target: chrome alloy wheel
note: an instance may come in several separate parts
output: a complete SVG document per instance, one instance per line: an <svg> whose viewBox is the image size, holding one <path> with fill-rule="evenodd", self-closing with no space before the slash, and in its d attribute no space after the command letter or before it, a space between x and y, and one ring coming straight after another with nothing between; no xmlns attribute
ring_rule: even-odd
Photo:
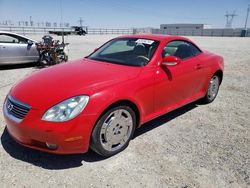
<svg viewBox="0 0 250 188"><path fill-rule="evenodd" d="M210 81L207 95L208 99L212 101L216 96L218 92L220 83L220 81L217 75L214 75Z"/></svg>
<svg viewBox="0 0 250 188"><path fill-rule="evenodd" d="M131 115L127 110L123 109L119 109L110 113L102 125L100 135L100 140L102 145L105 150L110 151L115 151L119 149L125 145L130 138L132 133L133 127L133 120Z"/></svg>

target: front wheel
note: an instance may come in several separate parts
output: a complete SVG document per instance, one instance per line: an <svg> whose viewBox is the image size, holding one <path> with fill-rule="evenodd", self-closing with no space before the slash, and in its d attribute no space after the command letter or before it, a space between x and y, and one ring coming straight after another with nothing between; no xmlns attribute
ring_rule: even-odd
<svg viewBox="0 0 250 188"><path fill-rule="evenodd" d="M220 77L218 75L214 75L211 79L209 83L208 89L206 94L204 98L203 97L203 102L206 103L211 103L216 97L218 93L220 84Z"/></svg>
<svg viewBox="0 0 250 188"><path fill-rule="evenodd" d="M92 133L90 146L94 151L103 156L109 157L118 153L125 149L128 145L132 137L135 130L136 124L136 117L134 111L130 107L126 106L118 106L113 108L112 108L103 114L97 123Z"/></svg>

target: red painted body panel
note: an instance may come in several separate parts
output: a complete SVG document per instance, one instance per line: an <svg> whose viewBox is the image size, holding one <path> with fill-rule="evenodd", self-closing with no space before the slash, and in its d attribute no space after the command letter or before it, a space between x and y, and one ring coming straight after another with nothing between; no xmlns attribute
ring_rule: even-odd
<svg viewBox="0 0 250 188"><path fill-rule="evenodd" d="M6 117L7 129L11 136L18 142L23 145L45 151L53 153L61 153L59 154L67 153L71 153L88 152L89 138L92 131L92 126L88 126L95 123L95 115L80 115L76 118L70 121L54 124L56 123L42 121L41 118L36 118L41 116L44 114L38 110L31 110L28 115L22 123L16 123L7 118ZM57 144L58 148L55 151L47 149L45 143ZM64 141L67 139L74 137L82 137L74 141Z"/></svg>
<svg viewBox="0 0 250 188"><path fill-rule="evenodd" d="M134 35L122 37L130 37L151 39L160 41L158 48L150 62L145 67L137 67L118 65L90 60L85 58L68 63L59 65L36 72L21 81L13 87L9 94L18 100L30 105L31 109L21 123L16 123L4 115L7 123L7 128L9 132L17 141L26 146L53 153L80 153L88 151L90 137L94 126L100 116L110 105L122 100L126 100L135 104L139 111L140 125L150 120L179 107L203 97L206 93L209 81L213 74L219 70L224 71L223 58L214 54L204 51L199 55L189 59L181 61L178 65L164 69L161 65L161 53L165 45L172 40L182 40L191 41L183 37L162 35ZM48 122L41 120L42 115L51 107L60 102L66 99L78 95L88 95L90 98L88 104L81 114L71 120L62 123ZM43 143L54 143L58 145L58 149L53 151L34 144L34 140ZM73 137L78 139L74 141L64 141Z"/></svg>
<svg viewBox="0 0 250 188"><path fill-rule="evenodd" d="M101 63L97 61L90 60L84 59L80 59L80 60L72 62L66 64L62 64L35 72L26 79L22 80L19 84L17 84L11 92L12 96L21 101L23 101L31 106L36 109L43 109L45 110L55 104L70 97L83 94L87 94L91 96L95 91L107 85L110 85L122 82L122 81L132 79L136 77L140 71L140 68L135 69L134 67L124 66L106 63Z"/></svg>

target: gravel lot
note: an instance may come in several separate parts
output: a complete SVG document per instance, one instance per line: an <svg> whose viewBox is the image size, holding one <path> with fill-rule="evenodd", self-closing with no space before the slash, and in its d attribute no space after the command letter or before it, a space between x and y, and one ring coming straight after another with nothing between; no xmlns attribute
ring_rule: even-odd
<svg viewBox="0 0 250 188"><path fill-rule="evenodd" d="M221 55L225 58L225 69L223 82L216 100L208 105L204 105L193 103L148 123L142 128L137 130L135 137L125 151L111 158L103 159L91 151L86 154L78 155L53 155L25 148L14 142L5 131L5 124L2 113L2 107L0 110L0 177L1 187L57 187L61 186L66 187L250 187L250 38L190 37L203 48ZM101 44L114 36L101 35L88 35L83 37L75 36L66 37L66 41L70 42L69 50L70 60L85 56ZM28 66L20 67L6 67L0 71L0 107L9 90L16 82L37 69ZM32 36L38 40L43 36Z"/></svg>

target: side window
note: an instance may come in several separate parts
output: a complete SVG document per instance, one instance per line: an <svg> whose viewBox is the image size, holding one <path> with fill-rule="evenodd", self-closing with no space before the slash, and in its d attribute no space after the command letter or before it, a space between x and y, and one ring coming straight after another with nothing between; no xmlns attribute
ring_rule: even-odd
<svg viewBox="0 0 250 188"><path fill-rule="evenodd" d="M18 43L27 44L28 40L24 38L19 36L15 36L10 34L0 34L0 42L3 43Z"/></svg>
<svg viewBox="0 0 250 188"><path fill-rule="evenodd" d="M162 55L162 57L169 56L175 56L180 58L181 59L185 59L194 56L195 56L202 52L197 48L197 47L190 43L185 41L172 41L168 43L163 50Z"/></svg>
<svg viewBox="0 0 250 188"><path fill-rule="evenodd" d="M196 46L191 43L189 43L191 50L193 55L196 56L200 54L201 52Z"/></svg>
<svg viewBox="0 0 250 188"><path fill-rule="evenodd" d="M19 42L19 43L26 44L28 43L28 40L24 38L17 36L17 38Z"/></svg>
<svg viewBox="0 0 250 188"><path fill-rule="evenodd" d="M162 57L169 56L174 56L174 55L177 50L179 45L184 44L184 41L172 41L168 43L164 48L162 52Z"/></svg>
<svg viewBox="0 0 250 188"><path fill-rule="evenodd" d="M20 41L16 38L8 35L0 35L0 42L3 43L17 43Z"/></svg>

